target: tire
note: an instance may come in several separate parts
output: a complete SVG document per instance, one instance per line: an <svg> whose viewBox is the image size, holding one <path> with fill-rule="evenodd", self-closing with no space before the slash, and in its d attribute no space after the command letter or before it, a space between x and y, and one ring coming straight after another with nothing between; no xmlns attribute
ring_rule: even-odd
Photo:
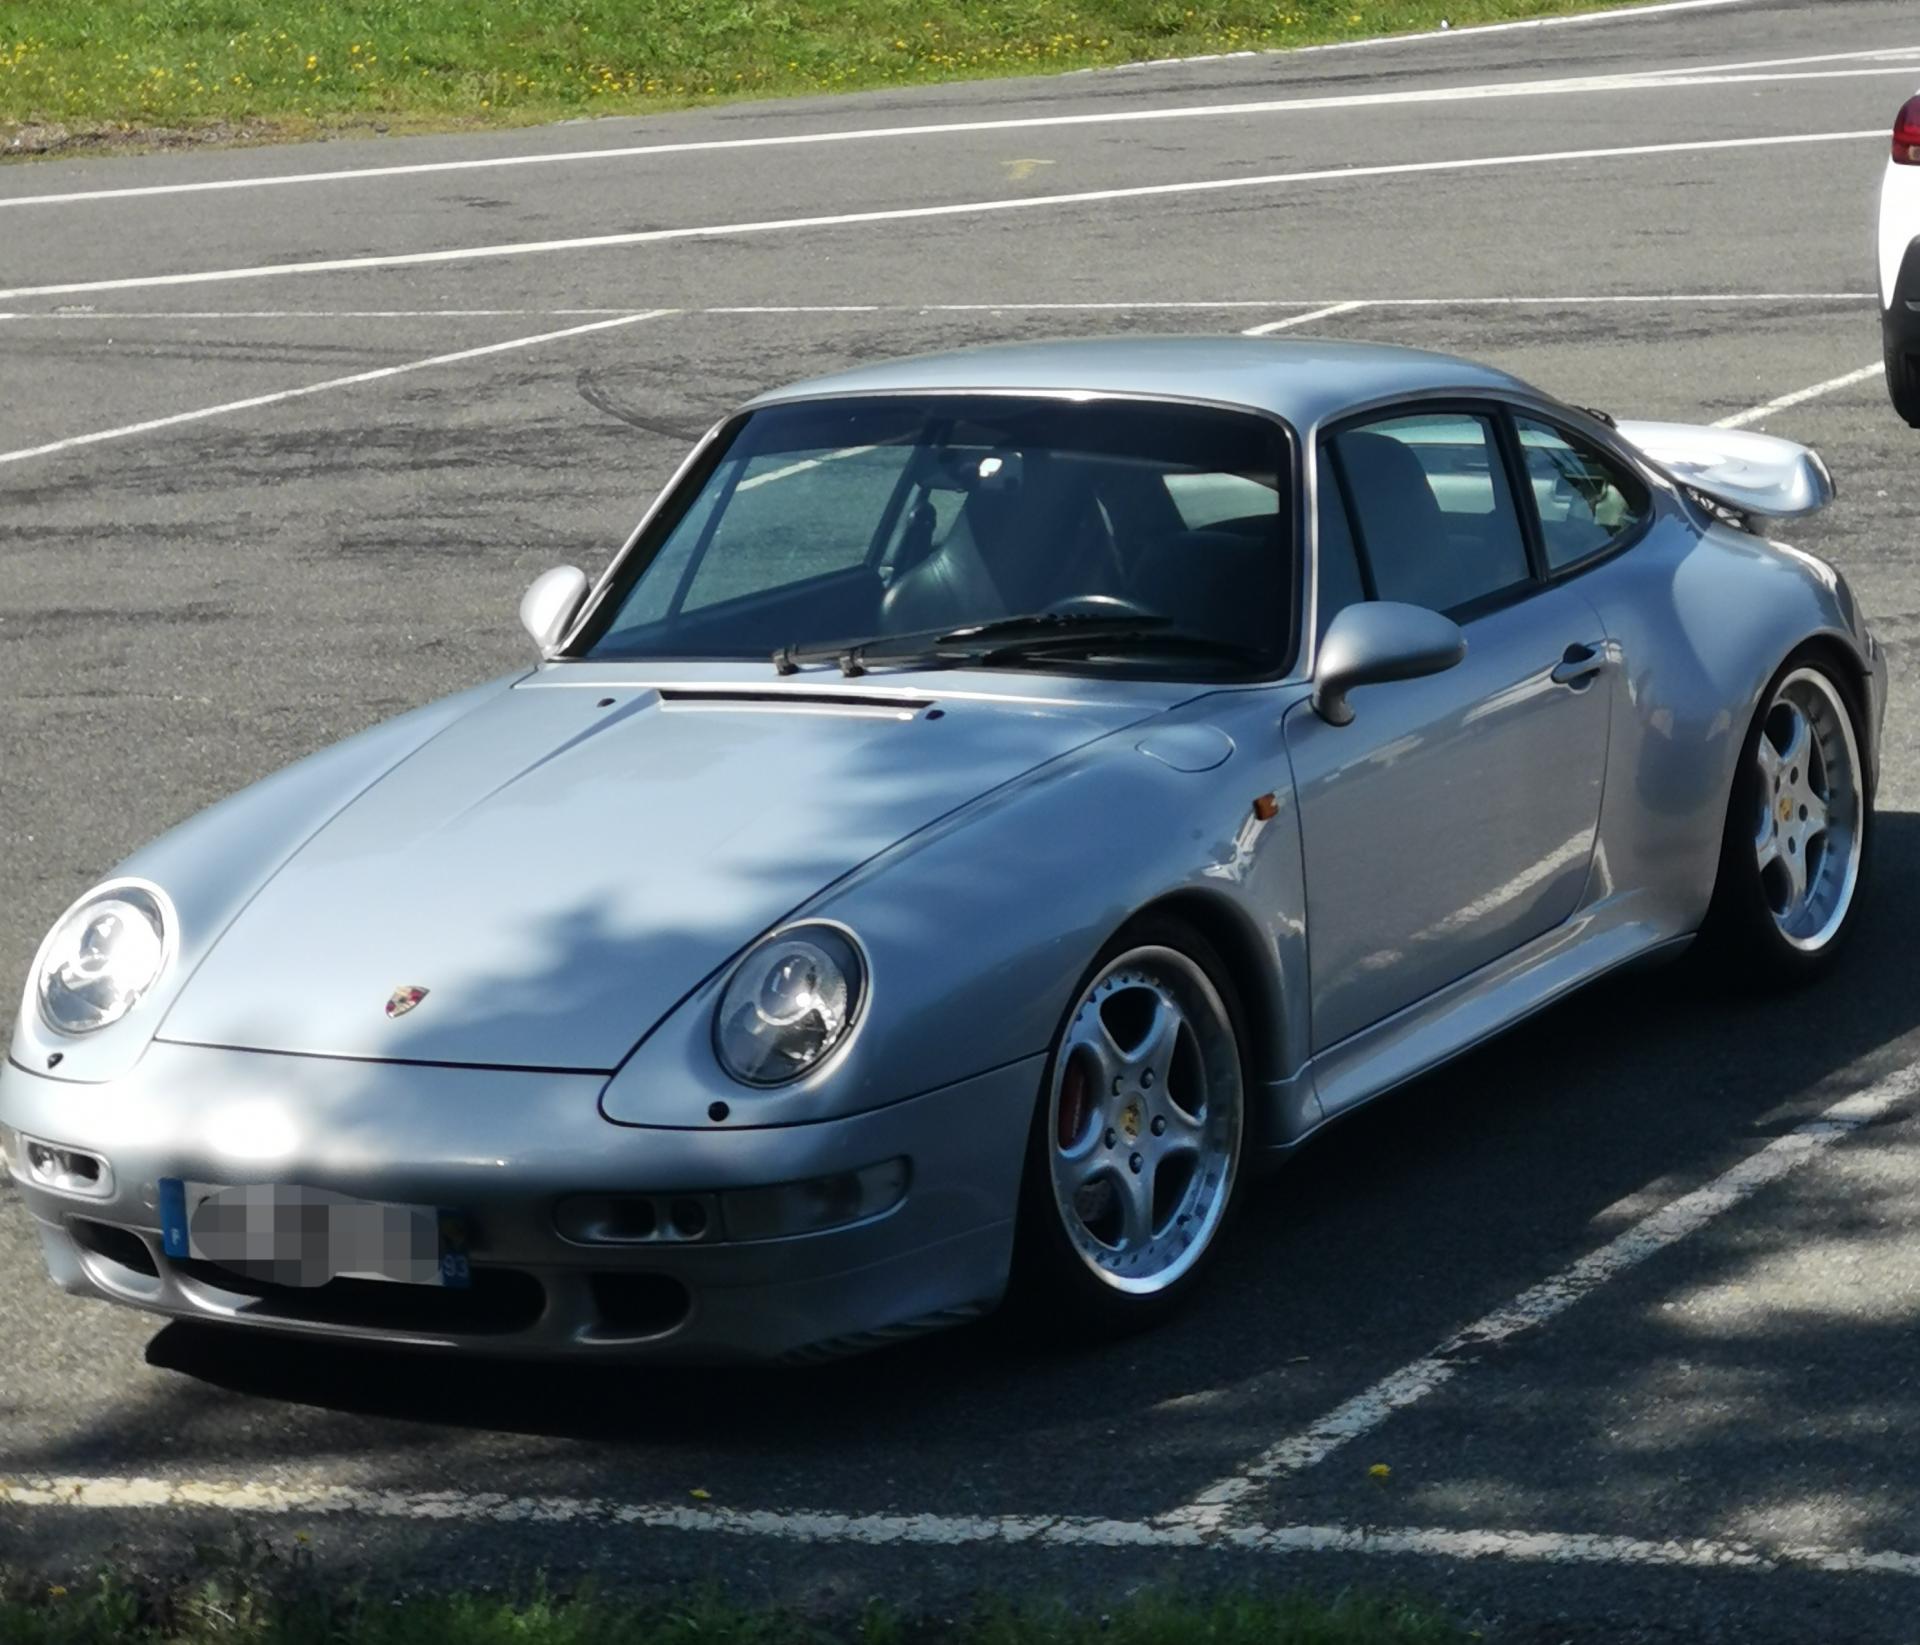
<svg viewBox="0 0 1920 1645"><path fill-rule="evenodd" d="M1761 987L1790 987L1811 981L1832 966L1855 924L1870 861L1873 830L1872 791L1865 763L1864 714L1855 685L1819 650L1802 650L1788 660L1770 681L1744 741L1729 800L1714 895L1702 932L1703 945L1722 976Z"/></svg>
<svg viewBox="0 0 1920 1645"><path fill-rule="evenodd" d="M1908 353L1905 344L1894 337L1887 317L1883 315L1883 355L1887 390L1894 409L1909 426L1920 428L1920 376L1914 356Z"/></svg>
<svg viewBox="0 0 1920 1645"><path fill-rule="evenodd" d="M1245 1021L1229 971L1206 940L1183 921L1149 915L1120 932L1083 975L1055 1037L1037 1100L1022 1184L1009 1298L1011 1315L1030 1334L1080 1341L1118 1336L1151 1326L1180 1306L1204 1278L1235 1205L1248 1126Z"/></svg>

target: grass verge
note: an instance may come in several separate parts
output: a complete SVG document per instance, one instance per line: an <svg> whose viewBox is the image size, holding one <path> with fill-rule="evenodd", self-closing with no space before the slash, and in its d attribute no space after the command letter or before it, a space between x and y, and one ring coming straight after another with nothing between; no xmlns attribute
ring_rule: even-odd
<svg viewBox="0 0 1920 1645"><path fill-rule="evenodd" d="M75 1588L0 1583L0 1639L11 1645L1463 1645L1480 1637L1413 1601L1356 1595L1332 1600L1244 1595L1199 1601L1152 1595L1130 1598L1102 1612L1054 1606L995 1606L963 1617L929 1618L875 1608L836 1622L791 1611L743 1608L715 1597L648 1605L593 1596L554 1597L539 1586L516 1598L472 1594L395 1597L329 1587L302 1555L284 1561L262 1545L244 1545L238 1555L202 1555L203 1575L166 1589L144 1592L109 1575Z"/></svg>
<svg viewBox="0 0 1920 1645"><path fill-rule="evenodd" d="M627 114L733 97L803 94L1052 71L1166 56L1294 46L1433 27L1446 19L1456 26L1597 9L1593 0L1070 0L590 0L66 0L6 0L0 7L0 153L47 153L101 145L196 140L267 140L344 129L428 129L528 123L597 114Z"/></svg>

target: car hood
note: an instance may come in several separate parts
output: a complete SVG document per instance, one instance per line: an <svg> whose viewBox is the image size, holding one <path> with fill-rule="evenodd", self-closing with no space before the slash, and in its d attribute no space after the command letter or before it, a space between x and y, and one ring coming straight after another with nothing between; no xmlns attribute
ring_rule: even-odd
<svg viewBox="0 0 1920 1645"><path fill-rule="evenodd" d="M961 805L1058 755L1165 706L1129 690L1096 700L939 689L943 676L920 677L931 689L826 690L814 684L676 685L573 675L558 668L490 698L404 759L303 844L232 922L182 989L159 1031L166 1040L296 1053L576 1070L611 1070L681 998L754 938L858 865Z"/></svg>

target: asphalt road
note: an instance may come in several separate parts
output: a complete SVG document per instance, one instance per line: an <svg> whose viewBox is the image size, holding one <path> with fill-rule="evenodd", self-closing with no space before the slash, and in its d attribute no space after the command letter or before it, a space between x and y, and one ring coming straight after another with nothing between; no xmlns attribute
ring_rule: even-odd
<svg viewBox="0 0 1920 1645"><path fill-rule="evenodd" d="M758 387L878 355L1050 333L1231 330L1304 318L1303 331L1450 348L1617 413L1708 422L1838 378L1878 359L1870 241L1882 130L1920 79L1920 14L1889 0L1758 1L1616 22L451 138L113 159L0 169L0 998L12 1002L46 924L126 850L227 792L384 715L519 664L518 592L549 563L601 564L692 437ZM1616 981L1339 1128L1250 1204L1213 1287L1176 1327L1112 1350L1042 1355L986 1327L806 1374L488 1369L230 1339L53 1293L10 1192L0 1188L0 1476L242 1486L242 1508L0 1505L0 1561L67 1573L115 1555L164 1565L238 1518L277 1535L302 1528L322 1562L424 1580L490 1580L538 1566L646 1587L716 1577L740 1594L828 1601L874 1590L938 1606L976 1592L1064 1589L1094 1602L1146 1582L1399 1586L1432 1595L1516 1638L1905 1639L1920 1591L1920 1127L1904 1082L1920 1041L1920 757L1908 660L1920 631L1916 445L1870 377L1764 419L1826 454L1842 498L1797 539L1843 566L1895 658L1877 867L1859 943L1833 980L1786 1003L1727 1001L1679 972ZM1302 1471L1246 1486L1247 1524L1327 1530L1273 1540L1178 1534L1182 1505L1586 1254L1861 1090L1896 1093L1875 1119ZM657 317L452 360L440 358L663 309ZM355 176L211 190L201 184L338 172ZM315 1490L387 1493L328 1514ZM1161 1531L1067 1533L1080 1519Z"/></svg>

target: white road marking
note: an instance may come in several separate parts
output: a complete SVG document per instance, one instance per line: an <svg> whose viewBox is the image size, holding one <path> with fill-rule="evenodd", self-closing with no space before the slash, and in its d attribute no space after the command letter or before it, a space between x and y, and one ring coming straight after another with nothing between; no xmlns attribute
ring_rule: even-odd
<svg viewBox="0 0 1920 1645"><path fill-rule="evenodd" d="M1090 73L1118 72L1256 56L1299 56L1397 46L1422 42L1469 40L1485 35L1574 25L1635 21L1650 17L1752 3L1752 0L1662 0L1655 4L1625 6L1588 13L1386 35L1307 46L1206 54L1189 57L1152 59L1107 70L1079 71Z"/></svg>
<svg viewBox="0 0 1920 1645"><path fill-rule="evenodd" d="M0 210L214 192L304 186L473 171L656 158L695 154L1153 122L1253 117L1430 104L1741 85L1821 76L1776 72L1823 63L1862 62L1872 66L1834 72L1841 77L1905 74L1920 66L1920 45L1817 56L1614 73L1384 92L1368 92L1036 116L685 141L332 170L0 197Z"/></svg>
<svg viewBox="0 0 1920 1645"><path fill-rule="evenodd" d="M255 409L342 388L370 383L422 370L452 364L669 316L677 310L654 309L534 335L516 338L320 381L315 383L53 441L0 454L1 465Z"/></svg>
<svg viewBox="0 0 1920 1645"><path fill-rule="evenodd" d="M1612 1280L1695 1233L1760 1190L1805 1165L1832 1144L1885 1114L1894 1104L1920 1091L1920 1066L1906 1068L1826 1109L1822 1114L1779 1137L1702 1187L1675 1199L1608 1242L1447 1339L1429 1353L1356 1394L1313 1423L1261 1453L1240 1470L1208 1487L1165 1522L1203 1528L1227 1523L1270 1482L1312 1468L1346 1444L1381 1427L1391 1416L1428 1397L1489 1350L1548 1322Z"/></svg>
<svg viewBox="0 0 1920 1645"><path fill-rule="evenodd" d="M1712 426L1730 429L1742 428L1761 422L1776 413L1884 375L1885 368L1883 362L1876 362L1857 370L1795 392L1718 421Z"/></svg>
<svg viewBox="0 0 1920 1645"><path fill-rule="evenodd" d="M1076 312L1186 310L1321 309L1352 302L1371 308L1502 307L1698 304L1879 302L1876 292L1661 293L1584 295L1396 297L1281 299L1252 298L1226 299L997 302L847 305L772 305L711 307L691 312L713 315L903 312L932 313L1000 312Z"/></svg>
<svg viewBox="0 0 1920 1645"><path fill-rule="evenodd" d="M1871 129L1677 142L1348 167L1106 189L791 218L669 228L531 242L510 243L55 284L0 290L0 301L144 288L171 287L296 275L386 269L790 231L980 215L1193 194L1216 193L1326 181L1349 182L1371 178L1491 170L1575 162L1816 145L1867 140L1884 143L1887 134L1878 126Z"/></svg>
<svg viewBox="0 0 1920 1645"><path fill-rule="evenodd" d="M1834 1572L1920 1577L1920 1557L1902 1552L1807 1545L1773 1546L1708 1538L1659 1541L1621 1536L1524 1530L1293 1524L1206 1527L1090 1517L845 1513L628 1503L610 1499L455 1491L407 1492L325 1484L301 1487L256 1482L53 1476L0 1479L0 1508L111 1511L209 1511L314 1519L343 1516L444 1523L559 1524L773 1539L798 1543L941 1547L978 1545L1172 1549L1193 1548L1283 1556L1319 1553L1766 1572L1790 1565Z"/></svg>
<svg viewBox="0 0 1920 1645"><path fill-rule="evenodd" d="M1771 59L1744 59L1724 63L1622 72L1631 72L1657 78L1676 73L1689 74L1760 70L1771 68L1809 67L1825 64L1851 62L1903 62L1912 58L1919 46L1873 48Z"/></svg>
<svg viewBox="0 0 1920 1645"><path fill-rule="evenodd" d="M70 321L159 319L203 321L210 320L267 320L308 319L345 320L393 319L558 318L624 315L634 312L630 307L447 309L313 310L109 310L88 306L0 313L0 319L26 319Z"/></svg>
<svg viewBox="0 0 1920 1645"><path fill-rule="evenodd" d="M1250 337L1265 336L1293 329L1338 316L1362 310L1369 305L1363 300L1354 300L1328 305L1293 316L1256 325L1244 330L1242 335Z"/></svg>
<svg viewBox="0 0 1920 1645"><path fill-rule="evenodd" d="M818 468L828 463L863 455L877 449L869 444L830 451L818 457L798 460L773 470L766 471L739 482L735 490L746 491Z"/></svg>
<svg viewBox="0 0 1920 1645"><path fill-rule="evenodd" d="M682 309L682 314L702 316L771 316L894 313L1204 311L1336 309L1350 307L1394 308L1662 305L1877 303L1874 291L1847 292L1749 292L1507 296L1461 296L1282 299L1262 298L942 303L730 305ZM621 315L632 311L616 307L464 309L307 310L122 310L86 307L0 313L0 320L95 321L177 320L184 321L236 321L513 318L566 318Z"/></svg>

